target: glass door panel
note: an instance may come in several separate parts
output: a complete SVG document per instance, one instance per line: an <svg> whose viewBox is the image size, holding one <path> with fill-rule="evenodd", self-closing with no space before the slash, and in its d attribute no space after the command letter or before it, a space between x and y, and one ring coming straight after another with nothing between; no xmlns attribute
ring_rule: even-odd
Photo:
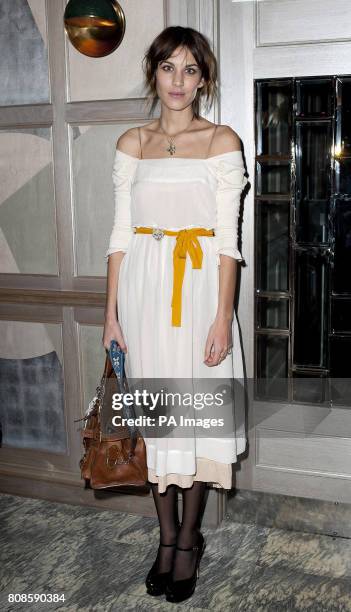
<svg viewBox="0 0 351 612"><path fill-rule="evenodd" d="M331 333L340 332L347 332L351 333L351 298L337 298L333 297L331 303Z"/></svg>
<svg viewBox="0 0 351 612"><path fill-rule="evenodd" d="M332 134L330 122L304 122L297 125L296 163L296 242L326 243L329 239L328 232L328 220L330 193L331 165L331 152Z"/></svg>
<svg viewBox="0 0 351 612"><path fill-rule="evenodd" d="M258 251L257 264L257 288L261 290L270 291L287 291L289 286L288 273L289 231L289 202L262 201L257 203L256 209L257 219L256 223L257 231L257 239L256 243Z"/></svg>
<svg viewBox="0 0 351 612"><path fill-rule="evenodd" d="M297 80L296 87L297 106L296 111L298 117L323 116L332 115L334 110L334 88L333 79L321 79L309 79Z"/></svg>
<svg viewBox="0 0 351 612"><path fill-rule="evenodd" d="M351 79L340 79L341 117L341 151L342 155L349 156L351 155Z"/></svg>
<svg viewBox="0 0 351 612"><path fill-rule="evenodd" d="M332 336L330 340L330 363L331 391L332 399L335 404L339 404L351 406L351 362L350 358L351 344L351 336L343 336Z"/></svg>
<svg viewBox="0 0 351 612"><path fill-rule="evenodd" d="M305 373L301 372L293 372L292 389L292 399L296 402L322 404L328 401L328 380L325 374L318 373L314 376L309 372Z"/></svg>
<svg viewBox="0 0 351 612"><path fill-rule="evenodd" d="M288 298L260 297L259 296L257 304L257 324L259 329L289 329L289 302Z"/></svg>
<svg viewBox="0 0 351 612"><path fill-rule="evenodd" d="M257 82L257 122L256 127L258 148L257 155L282 155L290 154L291 122L291 108L292 86L291 81L283 81L281 82Z"/></svg>
<svg viewBox="0 0 351 612"><path fill-rule="evenodd" d="M297 251L295 261L295 290L294 339L294 364L312 367L326 367L327 332L327 265L326 256L320 252Z"/></svg>
<svg viewBox="0 0 351 612"><path fill-rule="evenodd" d="M256 341L256 346L258 358L257 361L257 378L256 393L261 398L284 399L288 399L288 336L282 337L282 336L258 334Z"/></svg>
<svg viewBox="0 0 351 612"><path fill-rule="evenodd" d="M334 260L333 281L333 291L336 293L351 293L351 208L351 199L337 199L335 205L334 231L335 233Z"/></svg>
<svg viewBox="0 0 351 612"><path fill-rule="evenodd" d="M351 196L351 158L339 159L335 161L335 191L340 194L347 195Z"/></svg>
<svg viewBox="0 0 351 612"><path fill-rule="evenodd" d="M257 162L257 195L270 195L274 194L281 195L290 195L290 163L274 162Z"/></svg>

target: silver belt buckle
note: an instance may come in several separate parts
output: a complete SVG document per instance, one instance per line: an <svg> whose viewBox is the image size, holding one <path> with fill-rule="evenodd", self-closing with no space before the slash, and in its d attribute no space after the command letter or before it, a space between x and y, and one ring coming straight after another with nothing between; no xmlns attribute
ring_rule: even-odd
<svg viewBox="0 0 351 612"><path fill-rule="evenodd" d="M160 240L164 235L164 231L163 233L162 229L156 228L154 229L153 230L152 235L156 240Z"/></svg>

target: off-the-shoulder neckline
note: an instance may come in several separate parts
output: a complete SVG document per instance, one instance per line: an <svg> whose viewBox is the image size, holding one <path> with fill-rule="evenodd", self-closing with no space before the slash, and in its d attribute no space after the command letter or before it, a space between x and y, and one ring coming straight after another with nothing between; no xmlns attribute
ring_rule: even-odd
<svg viewBox="0 0 351 612"><path fill-rule="evenodd" d="M126 157L138 162L172 160L172 161L176 160L197 161L208 161L212 160L217 159L224 156L236 154L241 154L241 150L230 151L206 158L196 158L178 157L174 157L148 158L138 158L134 156L128 154L116 148L116 153L120 154Z"/></svg>

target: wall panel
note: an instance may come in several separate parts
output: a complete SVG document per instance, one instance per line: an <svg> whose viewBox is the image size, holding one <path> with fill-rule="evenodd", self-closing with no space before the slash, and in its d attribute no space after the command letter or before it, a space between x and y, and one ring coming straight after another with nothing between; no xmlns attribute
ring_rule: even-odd
<svg viewBox="0 0 351 612"><path fill-rule="evenodd" d="M37 274L49 274L53 275L58 273L56 224L53 167L52 134L50 127L32 127L34 128L0 129L0 167L4 169L0 186L0 273Z"/></svg>
<svg viewBox="0 0 351 612"><path fill-rule="evenodd" d="M257 46L285 45L306 43L346 41L351 39L350 32L351 6L349 0L306 0L266 0L257 2Z"/></svg>
<svg viewBox="0 0 351 612"><path fill-rule="evenodd" d="M45 0L2 0L0 14L0 37L1 45L0 68L0 82L5 85L0 88L0 106L39 103L49 102L50 98L46 27L46 5Z"/></svg>

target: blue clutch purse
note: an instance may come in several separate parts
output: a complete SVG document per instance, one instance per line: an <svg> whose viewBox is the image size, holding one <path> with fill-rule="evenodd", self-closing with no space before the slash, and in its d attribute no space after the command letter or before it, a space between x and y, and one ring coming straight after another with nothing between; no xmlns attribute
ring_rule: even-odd
<svg viewBox="0 0 351 612"><path fill-rule="evenodd" d="M110 344L109 354L111 363L117 378L121 392L128 393L130 392L125 372L125 354L115 340L112 340ZM122 412L123 417L125 418L134 420L136 417L134 407L124 403L122 398L123 405ZM133 424L129 424L128 427L131 438L136 438L139 433L137 427Z"/></svg>

